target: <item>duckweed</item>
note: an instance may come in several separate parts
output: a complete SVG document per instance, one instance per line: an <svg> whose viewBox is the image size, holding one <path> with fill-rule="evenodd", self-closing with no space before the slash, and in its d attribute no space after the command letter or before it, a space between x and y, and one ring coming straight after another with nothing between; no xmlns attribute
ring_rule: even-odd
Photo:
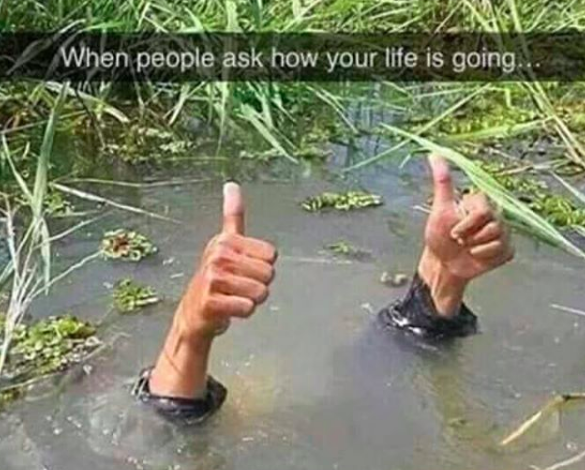
<svg viewBox="0 0 585 470"><path fill-rule="evenodd" d="M514 175L505 173L510 168L502 163L488 162L481 162L481 166L489 173L496 178L498 182L507 189L512 192L522 201L526 203L529 207L540 215L546 218L550 222L560 227L581 226L585 226L585 210L580 208L568 198L554 193L549 189L546 183L524 175Z"/></svg>
<svg viewBox="0 0 585 470"><path fill-rule="evenodd" d="M333 253L337 255L349 256L355 255L360 251L346 241L339 241L337 242L326 245L326 248Z"/></svg>
<svg viewBox="0 0 585 470"><path fill-rule="evenodd" d="M383 204L383 200L381 196L360 191L350 191L345 193L339 193L325 192L320 195L314 197L310 197L304 200L301 204L302 208L310 212L317 212L326 209L333 209L342 211L346 211L371 207L379 206Z"/></svg>
<svg viewBox="0 0 585 470"><path fill-rule="evenodd" d="M6 380L10 384L17 384L49 374L66 370L71 365L81 362L86 355L97 348L101 343L96 334L96 329L92 324L82 321L71 315L65 315L38 320L30 325L21 324L16 326L2 379ZM19 387L13 387L0 392L0 409L24 394L24 390ZM0 326L3 330L5 318L0 314ZM3 341L0 337L0 347Z"/></svg>
<svg viewBox="0 0 585 470"><path fill-rule="evenodd" d="M154 304L160 301L160 299L155 291L152 287L134 282L132 279L127 278L122 280L116 284L113 293L114 306L120 313L128 313L133 312L145 306Z"/></svg>
<svg viewBox="0 0 585 470"><path fill-rule="evenodd" d="M130 231L122 229L106 232L102 241L100 251L105 258L127 260L136 262L141 260L145 257L153 254L157 252L157 248L146 236L134 231Z"/></svg>

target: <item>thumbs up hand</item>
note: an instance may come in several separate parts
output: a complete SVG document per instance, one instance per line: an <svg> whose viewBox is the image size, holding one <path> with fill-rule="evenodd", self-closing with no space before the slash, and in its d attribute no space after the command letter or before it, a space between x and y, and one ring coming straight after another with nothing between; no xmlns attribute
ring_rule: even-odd
<svg viewBox="0 0 585 470"><path fill-rule="evenodd" d="M274 266L277 256L276 250L270 243L260 240L244 236L244 220L245 208L241 188L236 183L227 183L224 187L223 220L222 231L210 241L204 251L199 268L192 280L179 308L183 327L183 335L199 337L203 336L212 337L223 332L228 327L231 317L248 318L253 314L256 307L264 302L268 296L268 288L274 277Z"/></svg>
<svg viewBox="0 0 585 470"><path fill-rule="evenodd" d="M486 196L480 193L465 195L461 201L457 202L447 160L437 156L430 156L429 161L434 189L434 196L432 208L425 230L425 247L419 267L419 274L430 287L432 295L439 312L447 317L456 313L461 302L463 291L469 281L510 261L514 255L508 230L490 206Z"/></svg>

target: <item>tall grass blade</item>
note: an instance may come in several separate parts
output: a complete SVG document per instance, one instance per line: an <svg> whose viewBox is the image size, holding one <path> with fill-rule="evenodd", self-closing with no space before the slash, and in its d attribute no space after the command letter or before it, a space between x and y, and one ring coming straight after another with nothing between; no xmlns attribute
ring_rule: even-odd
<svg viewBox="0 0 585 470"><path fill-rule="evenodd" d="M441 146L427 139L399 128L384 124L386 129L414 142L426 150L443 156L459 167L478 188L484 192L500 207L510 216L516 219L539 236L553 245L561 247L571 254L585 259L585 253L561 233L549 222L530 208L502 186L497 180L478 165L460 153L450 148Z"/></svg>

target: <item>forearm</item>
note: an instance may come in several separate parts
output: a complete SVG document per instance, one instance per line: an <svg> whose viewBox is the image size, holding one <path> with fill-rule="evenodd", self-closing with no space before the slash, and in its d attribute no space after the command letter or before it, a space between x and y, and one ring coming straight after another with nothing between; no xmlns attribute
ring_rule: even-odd
<svg viewBox="0 0 585 470"><path fill-rule="evenodd" d="M430 290L430 294L438 315L444 318L451 318L459 313L463 301L464 293L467 285L467 281L453 276L427 248L425 248L419 262L417 273Z"/></svg>
<svg viewBox="0 0 585 470"><path fill-rule="evenodd" d="M206 390L209 357L213 338L203 334L194 334L186 335L184 327L181 323L183 304L182 302L175 315L174 320L152 372L149 385L152 392L158 395L188 398L196 398L204 395Z"/></svg>
<svg viewBox="0 0 585 470"><path fill-rule="evenodd" d="M477 318L466 306L463 301L464 290L467 283L450 275L426 249L421 258L416 272L409 289L403 299L394 302L380 311L378 318L382 325L407 331L417 336L433 340L438 339L445 339L470 335L477 331Z"/></svg>

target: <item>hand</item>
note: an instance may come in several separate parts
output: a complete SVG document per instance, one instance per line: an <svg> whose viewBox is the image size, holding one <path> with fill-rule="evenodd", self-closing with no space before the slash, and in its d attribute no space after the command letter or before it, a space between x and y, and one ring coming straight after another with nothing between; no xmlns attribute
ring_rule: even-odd
<svg viewBox="0 0 585 470"><path fill-rule="evenodd" d="M256 307L268 297L268 286L274 278L274 265L277 255L275 248L265 241L244 237L244 204L240 187L232 182L224 185L223 227L221 233L209 242L203 254L201 263L180 303L149 381L150 390L158 395L191 398L201 396L206 392L208 362L213 339L216 335L226 330L232 317L246 318L252 315Z"/></svg>
<svg viewBox="0 0 585 470"><path fill-rule="evenodd" d="M268 296L268 287L274 277L274 265L277 255L276 249L270 244L264 241L244 236L244 203L240 187L234 183L227 183L224 188L223 224L222 232L210 241L204 251L199 269L193 278L183 299L179 311L185 336L200 335L212 337L226 330L232 317L241 318L249 318L254 312L256 307L264 302Z"/></svg>
<svg viewBox="0 0 585 470"><path fill-rule="evenodd" d="M431 156L429 160L434 186L434 196L432 208L425 230L425 247L419 267L419 274L429 286L439 313L448 316L455 314L459 308L465 286L473 279L504 264L513 258L514 251L510 241L509 231L490 206L486 196L480 193L465 195L461 202L457 202L448 165L442 157Z"/></svg>

